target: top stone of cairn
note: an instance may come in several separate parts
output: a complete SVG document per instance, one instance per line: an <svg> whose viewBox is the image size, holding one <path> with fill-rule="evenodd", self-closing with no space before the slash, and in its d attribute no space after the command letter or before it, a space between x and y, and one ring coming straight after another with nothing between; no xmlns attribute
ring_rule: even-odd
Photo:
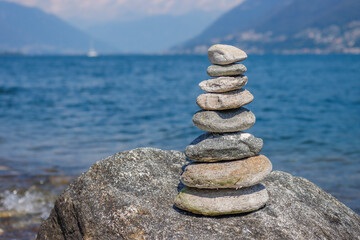
<svg viewBox="0 0 360 240"><path fill-rule="evenodd" d="M247 58L247 54L243 51L240 49L230 45L217 44L212 46L208 49L208 57L209 59L212 64L221 65L226 65L245 60Z"/></svg>

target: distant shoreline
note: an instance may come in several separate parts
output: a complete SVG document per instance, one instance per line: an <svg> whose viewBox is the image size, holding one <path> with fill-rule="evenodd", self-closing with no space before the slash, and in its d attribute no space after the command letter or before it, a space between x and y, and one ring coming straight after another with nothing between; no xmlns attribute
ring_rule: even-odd
<svg viewBox="0 0 360 240"><path fill-rule="evenodd" d="M5 52L0 52L0 56L25 56L25 54L21 52L3 51Z"/></svg>
<svg viewBox="0 0 360 240"><path fill-rule="evenodd" d="M20 57L18 56L25 57L49 57L53 56L62 57L88 57L87 53L79 54L54 53L38 53L30 54L32 53L12 52L0 52L0 57ZM206 54L196 53L109 53L103 54L99 53L99 56L95 58L104 57L128 56L207 56ZM360 53L353 52L343 53L326 53L304 52L288 52L286 53L252 53L251 56L264 56L268 55L268 56L272 55L277 56L287 56L298 55L296 56L305 55L312 56L316 55L321 56L327 56L336 55L340 56L347 55L360 55Z"/></svg>

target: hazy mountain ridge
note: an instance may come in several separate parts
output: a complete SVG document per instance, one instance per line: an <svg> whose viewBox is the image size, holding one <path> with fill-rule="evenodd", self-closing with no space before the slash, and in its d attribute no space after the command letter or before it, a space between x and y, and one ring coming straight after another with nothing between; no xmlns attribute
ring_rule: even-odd
<svg viewBox="0 0 360 240"><path fill-rule="evenodd" d="M238 46L251 53L360 53L360 0L248 0L224 14L195 38L191 38L201 31L216 18L217 14L206 12L194 12L179 16L153 16L135 21L106 23L80 30L72 26L54 15L45 13L42 10L0 0L0 33L0 52L34 54L82 54L87 52L92 39L99 39L103 41L94 41L95 49L102 53L114 53L118 51L125 53L163 53L173 45L180 44L171 49L168 53L205 53L208 47L215 43L225 43ZM186 39L192 39L182 44Z"/></svg>
<svg viewBox="0 0 360 240"><path fill-rule="evenodd" d="M215 20L217 16L213 13L197 11L178 16L166 15L157 15L126 22L122 21L116 22L116 21L104 23L88 27L84 30L92 35L117 47L121 52L128 53L156 53L161 52L176 44L183 42L192 38L205 29L211 22Z"/></svg>
<svg viewBox="0 0 360 240"><path fill-rule="evenodd" d="M4 1L0 1L0 33L0 52L18 52L34 54L51 53L59 53L76 54L88 52L90 42L92 37L68 24L64 21L52 14L48 14L37 8L27 7L17 4ZM106 51L112 49L108 45L98 41L94 41L95 46L99 49Z"/></svg>
<svg viewBox="0 0 360 240"><path fill-rule="evenodd" d="M248 0L223 15L197 37L181 45L176 46L170 51L181 53L205 53L208 47L215 43L225 43L235 45L244 49L248 52L259 53L360 53L360 1L356 0L345 0L341 1L329 0Z"/></svg>
<svg viewBox="0 0 360 240"><path fill-rule="evenodd" d="M101 53L160 53L172 46L190 39L206 28L210 23L218 17L219 13L196 11L177 16L167 15L156 15L137 20L104 22L96 25L84 26L70 24L52 14L48 14L37 8L25 6L18 4L0 0L0 32L5 33L0 35L0 53L5 54L12 54L16 53L23 54L85 54L89 49L91 41L96 50Z"/></svg>

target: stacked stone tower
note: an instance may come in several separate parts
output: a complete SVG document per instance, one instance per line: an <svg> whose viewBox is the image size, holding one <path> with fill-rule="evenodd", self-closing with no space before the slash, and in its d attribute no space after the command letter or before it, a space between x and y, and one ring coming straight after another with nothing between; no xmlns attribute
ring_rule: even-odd
<svg viewBox="0 0 360 240"><path fill-rule="evenodd" d="M209 60L214 65L208 66L207 73L213 78L199 83L201 89L207 92L199 96L196 101L201 109L193 116L194 125L207 132L196 139L186 148L185 153L188 159L194 162L186 166L180 180L186 187L181 190L175 200L175 206L179 208L193 213L211 216L242 213L254 211L264 206L268 199L268 192L260 182L272 171L272 163L263 155L259 155L263 145L263 140L243 131L255 125L255 115L243 106L250 103L254 98L252 94L243 88L248 83L248 78L242 74L247 70L245 66L236 62L245 60L247 56L245 52L233 46L217 44L209 48L208 53Z"/></svg>

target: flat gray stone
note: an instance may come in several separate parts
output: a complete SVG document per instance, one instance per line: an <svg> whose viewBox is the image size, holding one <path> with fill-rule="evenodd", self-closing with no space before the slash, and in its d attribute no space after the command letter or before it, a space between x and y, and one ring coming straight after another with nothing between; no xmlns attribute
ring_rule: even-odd
<svg viewBox="0 0 360 240"><path fill-rule="evenodd" d="M214 216L235 214L251 212L259 209L265 205L269 198L266 188L263 185L259 184L254 186L237 190L233 189L229 189L209 190L184 187L175 199L174 204L177 208L193 213L208 216Z"/></svg>
<svg viewBox="0 0 360 240"><path fill-rule="evenodd" d="M185 154L188 159L199 162L214 162L228 160L233 160L240 159L253 156L259 154L263 146L263 139L254 137L252 134L243 132L227 133L220 134L207 132L207 133L201 135L197 138L189 145L185 148Z"/></svg>
<svg viewBox="0 0 360 240"><path fill-rule="evenodd" d="M239 108L252 102L254 98L254 97L248 90L244 89L238 89L240 90L235 90L230 92L220 93L205 93L198 96L196 102L199 107L205 110L221 110L234 109Z"/></svg>
<svg viewBox="0 0 360 240"><path fill-rule="evenodd" d="M255 123L256 119L254 114L249 110L243 107L239 108L230 110L217 111L213 111L201 110L195 113L193 117L193 122L199 129L210 132L219 133L236 132L248 129L252 127Z"/></svg>
<svg viewBox="0 0 360 240"><path fill-rule="evenodd" d="M214 77L229 76L233 76L240 75L246 72L247 70L247 69L243 64L233 63L235 64L225 65L227 66L212 65L207 68L207 72L209 76Z"/></svg>
<svg viewBox="0 0 360 240"><path fill-rule="evenodd" d="M150 148L141 148L115 154L93 164L88 171L84 173L71 183L68 187L58 198L48 219L43 222L38 233L37 240L96 239L116 240L121 239L172 239L176 240L191 239L203 240L216 239L297 239L313 240L318 239L358 239L360 235L360 217L356 213L314 184L303 178L277 171L271 172L263 182L269 194L269 200L264 208L252 213L240 215L230 215L226 217L200 217L178 209L174 207L174 198L178 195L179 177L182 171L181 166L187 163L184 153L176 151L166 151Z"/></svg>
<svg viewBox="0 0 360 240"><path fill-rule="evenodd" d="M220 77L207 80L203 81L199 83L199 86L203 91L217 93L224 92L228 92L234 90L240 89L246 85L248 81L248 77L244 75L239 75L241 76L233 77Z"/></svg>
<svg viewBox="0 0 360 240"><path fill-rule="evenodd" d="M272 165L269 159L264 154L247 158L241 160L211 163L193 163L187 166L186 167L180 179L183 184L190 187L205 189L240 188L253 186L261 182L272 170Z"/></svg>
<svg viewBox="0 0 360 240"><path fill-rule="evenodd" d="M247 58L247 54L242 50L236 47L229 45L219 44L218 44L211 46L208 50L208 57L211 63L213 64L222 65L226 65L237 62L245 60Z"/></svg>

